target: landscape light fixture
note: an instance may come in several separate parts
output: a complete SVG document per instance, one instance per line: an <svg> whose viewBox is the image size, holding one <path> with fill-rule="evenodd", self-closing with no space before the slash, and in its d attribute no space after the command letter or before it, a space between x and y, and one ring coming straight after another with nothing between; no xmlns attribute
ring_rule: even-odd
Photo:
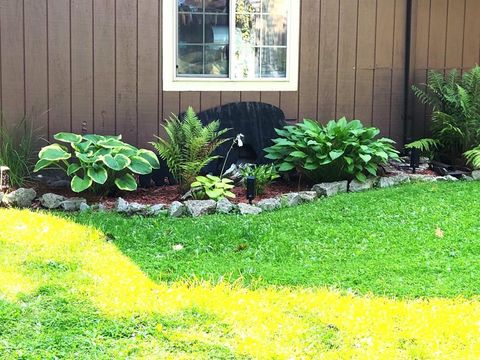
<svg viewBox="0 0 480 360"><path fill-rule="evenodd" d="M252 204L252 202L255 198L256 193L255 188L256 179L255 176L248 176L246 180L247 182L247 187L246 185L247 191L247 199L249 202L251 206Z"/></svg>
<svg viewBox="0 0 480 360"><path fill-rule="evenodd" d="M5 166L0 166L0 191L6 191L9 187L9 168Z"/></svg>
<svg viewBox="0 0 480 360"><path fill-rule="evenodd" d="M416 148L412 148L410 154L410 167L412 168L412 172L415 174L416 173L416 169L420 166L420 150Z"/></svg>

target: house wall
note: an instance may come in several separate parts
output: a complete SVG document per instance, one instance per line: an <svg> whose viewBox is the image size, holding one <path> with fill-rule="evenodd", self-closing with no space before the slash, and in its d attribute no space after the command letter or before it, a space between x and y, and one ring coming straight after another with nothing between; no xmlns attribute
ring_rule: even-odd
<svg viewBox="0 0 480 360"><path fill-rule="evenodd" d="M25 113L30 117L43 137L48 138L60 131L106 133L122 133L127 141L143 145L161 132L161 123L171 113L178 113L190 105L199 110L235 101L262 101L281 107L289 119L315 118L324 121L343 116L359 118L365 123L379 127L384 135L402 142L404 134L404 97L407 0L302 0L301 27L300 79L298 92L162 92L162 11L161 0L0 0L0 107L4 114L4 126L12 127ZM413 0L414 15L412 29L413 34L410 82L424 82L427 69L469 68L479 61L480 0ZM410 117L416 137L427 130L426 110L410 98Z"/></svg>

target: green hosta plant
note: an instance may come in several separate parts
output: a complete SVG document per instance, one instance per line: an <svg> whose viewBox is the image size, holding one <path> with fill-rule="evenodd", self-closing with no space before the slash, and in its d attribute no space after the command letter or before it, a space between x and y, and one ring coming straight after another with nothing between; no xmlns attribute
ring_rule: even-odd
<svg viewBox="0 0 480 360"><path fill-rule="evenodd" d="M196 177L196 181L191 184L191 188L192 196L196 199L206 199L219 200L228 197L235 198L235 194L233 194L230 190L234 188L233 181L227 178L222 178L211 175L201 176Z"/></svg>
<svg viewBox="0 0 480 360"><path fill-rule="evenodd" d="M266 187L275 180L280 177L276 168L274 164L266 165L251 165L249 164L240 168L240 172L243 178L244 182L244 186L246 186L246 178L250 176L254 176L256 180L255 183L255 187L256 195L262 195L264 192Z"/></svg>
<svg viewBox="0 0 480 360"><path fill-rule="evenodd" d="M33 171L37 172L43 169L58 168L66 172L71 178L71 189L78 193L90 189L96 192L109 192L116 186L119 190L133 191L137 189L137 184L134 174L146 175L159 167L158 159L154 152L137 148L121 141L121 136L80 135L69 133L58 133L54 137L57 141L69 144L70 149L66 146L55 143L42 148L39 154L39 159Z"/></svg>
<svg viewBox="0 0 480 360"><path fill-rule="evenodd" d="M312 120L306 120L293 126L288 126L276 131L280 137L273 140L274 145L264 150L268 153L267 158L274 160L279 164L278 171L287 172L294 170L314 181L325 181L348 180L355 178L361 181L365 181L368 175L376 176L379 166L387 163L389 159L398 159L398 152L393 148L394 141L386 138L376 139L380 131L374 127L365 128L359 120L347 121L345 117L337 121L333 120L324 125Z"/></svg>

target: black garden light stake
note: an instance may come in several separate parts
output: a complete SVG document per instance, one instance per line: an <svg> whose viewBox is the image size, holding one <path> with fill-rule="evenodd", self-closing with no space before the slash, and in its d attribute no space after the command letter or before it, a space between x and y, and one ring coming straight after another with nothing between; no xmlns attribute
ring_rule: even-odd
<svg viewBox="0 0 480 360"><path fill-rule="evenodd" d="M251 206L252 202L255 198L256 193L255 188L256 179L255 176L248 176L247 179L247 187L246 185L247 191L247 199L249 202Z"/></svg>
<svg viewBox="0 0 480 360"><path fill-rule="evenodd" d="M412 169L413 173L416 173L416 169L420 166L420 150L416 148L412 148L410 154L410 166Z"/></svg>

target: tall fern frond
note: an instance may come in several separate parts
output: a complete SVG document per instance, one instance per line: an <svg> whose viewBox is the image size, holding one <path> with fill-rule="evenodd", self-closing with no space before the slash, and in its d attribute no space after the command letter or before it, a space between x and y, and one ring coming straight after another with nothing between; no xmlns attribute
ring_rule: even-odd
<svg viewBox="0 0 480 360"><path fill-rule="evenodd" d="M477 169L480 168L480 146L477 147L464 153L465 158L466 158L468 163L472 165L473 167Z"/></svg>
<svg viewBox="0 0 480 360"><path fill-rule="evenodd" d="M425 138L410 143L406 145L405 146L406 149L417 149L421 151L423 153L428 153L433 151L437 149L439 144L438 145L438 141L430 138Z"/></svg>
<svg viewBox="0 0 480 360"><path fill-rule="evenodd" d="M189 189L191 182L193 182L203 168L218 157L212 153L221 145L230 139L221 138L229 129L220 130L220 121L213 121L204 126L200 120L192 107L189 107L181 119L175 116L170 117L163 126L167 135L165 138L158 138L158 141L152 143L158 152L161 158L166 161L167 165L175 178L180 184L183 190Z"/></svg>

